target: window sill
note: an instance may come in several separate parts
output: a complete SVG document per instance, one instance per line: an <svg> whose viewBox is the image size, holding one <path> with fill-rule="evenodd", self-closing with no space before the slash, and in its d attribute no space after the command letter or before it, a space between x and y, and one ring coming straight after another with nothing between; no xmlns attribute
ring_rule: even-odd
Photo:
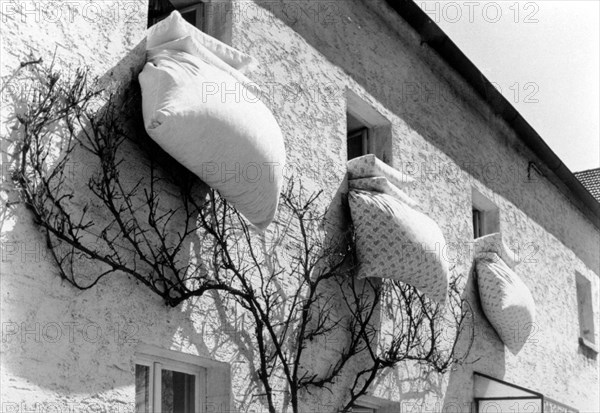
<svg viewBox="0 0 600 413"><path fill-rule="evenodd" d="M386 399L372 396L368 395L364 395L359 397L356 403L364 408L373 409L374 412L379 413L396 412L400 411L400 403L396 402Z"/></svg>
<svg viewBox="0 0 600 413"><path fill-rule="evenodd" d="M597 354L599 353L599 350L598 345L583 337L579 337L579 342L580 346L586 347L588 349L592 351Z"/></svg>

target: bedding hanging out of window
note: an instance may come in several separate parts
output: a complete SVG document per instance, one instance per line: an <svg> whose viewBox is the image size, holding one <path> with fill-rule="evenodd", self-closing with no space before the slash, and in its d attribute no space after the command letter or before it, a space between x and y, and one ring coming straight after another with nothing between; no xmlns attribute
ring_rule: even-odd
<svg viewBox="0 0 600 413"><path fill-rule="evenodd" d="M415 287L431 299L441 304L445 302L448 290L449 269L447 260L443 259L441 252L446 243L442 232L438 224L426 215L412 208L417 204L398 187L413 181L372 155L362 156L348 161L349 189L349 202L352 218L356 232L356 249L359 262L358 278L370 277L387 278L400 281Z"/></svg>
<svg viewBox="0 0 600 413"><path fill-rule="evenodd" d="M485 315L505 345L513 354L517 354L526 343L534 328L535 316L535 303L530 290L513 269L517 262L512 255L504 245L499 234L491 234L489 241L495 239L497 242L488 242L484 245L475 246L479 249L475 256L478 290L482 308Z"/></svg>
<svg viewBox="0 0 600 413"><path fill-rule="evenodd" d="M255 226L260 229L266 228L275 216L282 182L286 155L281 131L272 113L260 100L260 90L244 75L256 64L253 58L202 32L184 20L178 11L173 11L168 17L151 27L147 34L147 62L139 76L142 93L144 125L149 136L174 158L210 186L215 189Z"/></svg>

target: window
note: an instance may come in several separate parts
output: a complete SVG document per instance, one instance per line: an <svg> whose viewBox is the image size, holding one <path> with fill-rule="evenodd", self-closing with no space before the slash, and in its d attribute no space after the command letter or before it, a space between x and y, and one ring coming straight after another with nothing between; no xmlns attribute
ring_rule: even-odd
<svg viewBox="0 0 600 413"><path fill-rule="evenodd" d="M369 129L357 119L349 113L347 113L347 146L348 160L368 154L369 154Z"/></svg>
<svg viewBox="0 0 600 413"><path fill-rule="evenodd" d="M177 10L181 13L182 17L191 24L204 31L206 27L205 28L204 10L205 6L204 2L179 0L150 0L148 18L148 27L166 18L172 11Z"/></svg>
<svg viewBox="0 0 600 413"><path fill-rule="evenodd" d="M576 288L579 323L579 340L581 344L597 352L597 349L595 341L595 331L592 298L592 288L591 283L587 278L576 272Z"/></svg>
<svg viewBox="0 0 600 413"><path fill-rule="evenodd" d="M348 160L367 154L373 154L383 161L391 165L392 155L392 136L391 123L368 103L363 100L353 92L348 90L346 94L347 100L346 120L347 132L347 156Z"/></svg>
<svg viewBox="0 0 600 413"><path fill-rule="evenodd" d="M473 188L472 193L472 214L473 234L474 240L488 234L499 232L499 210L496 205L477 190Z"/></svg>
<svg viewBox="0 0 600 413"><path fill-rule="evenodd" d="M478 238L484 236L482 224L483 215L483 211L474 208L472 209L473 225L473 230L474 238Z"/></svg>
<svg viewBox="0 0 600 413"><path fill-rule="evenodd" d="M160 361L150 360L138 360L135 367L136 401L136 413L152 413L156 412L171 413L191 413L202 412L202 402L206 385L206 369L191 364L162 359Z"/></svg>
<svg viewBox="0 0 600 413"><path fill-rule="evenodd" d="M207 406L217 406L224 409L229 407L229 391L230 385L229 366L225 364L195 356L168 350L147 347L142 351L136 352L135 367L135 399L136 413L204 413L211 410Z"/></svg>
<svg viewBox="0 0 600 413"><path fill-rule="evenodd" d="M231 13L231 0L218 1L198 0L149 0L148 19L148 27L165 18L174 10L178 10L184 19L207 34L231 46L233 32L233 13Z"/></svg>

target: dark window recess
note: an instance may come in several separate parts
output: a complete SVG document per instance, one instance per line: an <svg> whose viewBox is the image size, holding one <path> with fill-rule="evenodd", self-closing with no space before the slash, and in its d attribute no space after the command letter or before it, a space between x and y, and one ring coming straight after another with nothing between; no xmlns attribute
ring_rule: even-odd
<svg viewBox="0 0 600 413"><path fill-rule="evenodd" d="M473 229L473 233L474 239L497 232L500 232L499 219L499 209L493 202L482 194L477 190L473 188L472 191L472 207Z"/></svg>
<svg viewBox="0 0 600 413"><path fill-rule="evenodd" d="M148 27L160 21L169 16L172 11L177 10L179 11L185 20L199 29L204 31L204 3L200 2L183 7L177 8L168 0L150 0L148 18Z"/></svg>
<svg viewBox="0 0 600 413"><path fill-rule="evenodd" d="M161 375L161 389L162 401L161 399L162 412L175 413L195 413L194 401L195 397L194 391L195 381L195 376L189 374L163 369Z"/></svg>
<svg viewBox="0 0 600 413"><path fill-rule="evenodd" d="M346 113L347 147L348 160L370 153L369 140L370 131L367 125L349 112Z"/></svg>
<svg viewBox="0 0 600 413"><path fill-rule="evenodd" d="M176 9L173 5L169 0L149 0L148 23L148 27L161 20L165 17L169 15L172 11Z"/></svg>
<svg viewBox="0 0 600 413"><path fill-rule="evenodd" d="M136 364L135 369L135 390L136 388L135 409L136 413L151 413L151 398L155 406L158 402L161 407L161 412L166 413L196 413L195 401L196 395L195 393L196 375L165 369L161 369L160 380L150 383L156 377L152 374L149 366ZM160 388L160 399L157 398L157 387ZM152 388L154 389L153 394L150 393Z"/></svg>
<svg viewBox="0 0 600 413"><path fill-rule="evenodd" d="M135 369L135 387L136 391L135 398L135 411L139 413L145 413L149 411L149 405L150 399L149 390L150 386L149 381L149 366L141 365L136 364Z"/></svg>
<svg viewBox="0 0 600 413"><path fill-rule="evenodd" d="M195 9L197 8L192 8L191 10L185 11L184 10L180 11L181 14L184 19L194 26L198 27L198 24L201 23L201 19L199 22L199 17L203 17L202 16L198 16L198 10Z"/></svg>
<svg viewBox="0 0 600 413"><path fill-rule="evenodd" d="M473 221L473 234L475 239L480 237L484 235L483 233L482 220L483 212L477 209L473 209L472 211Z"/></svg>
<svg viewBox="0 0 600 413"><path fill-rule="evenodd" d="M347 144L348 160L370 153L368 151L368 143L369 135L368 130L365 126L364 128L354 131L348 133Z"/></svg>

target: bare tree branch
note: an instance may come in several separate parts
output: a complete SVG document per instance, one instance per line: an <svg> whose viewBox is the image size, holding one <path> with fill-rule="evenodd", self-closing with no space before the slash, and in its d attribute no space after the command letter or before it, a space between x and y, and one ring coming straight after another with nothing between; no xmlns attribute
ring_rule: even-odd
<svg viewBox="0 0 600 413"><path fill-rule="evenodd" d="M42 228L61 277L77 288L90 289L107 276L126 275L137 280L173 307L186 300L206 295L222 306L231 299L251 321L233 340L250 365L251 376L257 379L269 413L288 410L298 413L304 392L331 391L336 382L347 375L352 379L341 411L348 411L361 396L367 394L377 378L404 361L415 361L440 374L465 361L472 342L472 332L468 332L471 310L459 289L460 274L454 274L447 306L441 309L412 287L393 280L355 279L354 228L349 223L347 233L330 236L321 192L307 194L299 180L291 180L281 195L279 213L266 233L257 233L231 205L182 168L177 169L176 178L170 175L171 167L164 165L166 155L143 151L147 141L139 148L147 168L138 180L126 181L123 147L135 141L128 131L124 99L104 96L82 70L70 80L33 61L22 66L32 80L24 111L15 116L20 126L14 157L16 168L13 178L37 224ZM83 177L68 175L68 167L76 156L88 157L98 168L88 180L89 199L82 201L76 189ZM310 358L330 336L340 337L342 344L329 366L310 367ZM165 195L164 189L176 183L180 192L177 197ZM91 276L81 270L83 263L92 263L97 272ZM457 343L467 333L465 351L459 355ZM227 326L227 311L219 311L220 321ZM187 256L193 241L199 256ZM100 210L105 217L102 221L92 218ZM441 333L451 328L451 338Z"/></svg>

